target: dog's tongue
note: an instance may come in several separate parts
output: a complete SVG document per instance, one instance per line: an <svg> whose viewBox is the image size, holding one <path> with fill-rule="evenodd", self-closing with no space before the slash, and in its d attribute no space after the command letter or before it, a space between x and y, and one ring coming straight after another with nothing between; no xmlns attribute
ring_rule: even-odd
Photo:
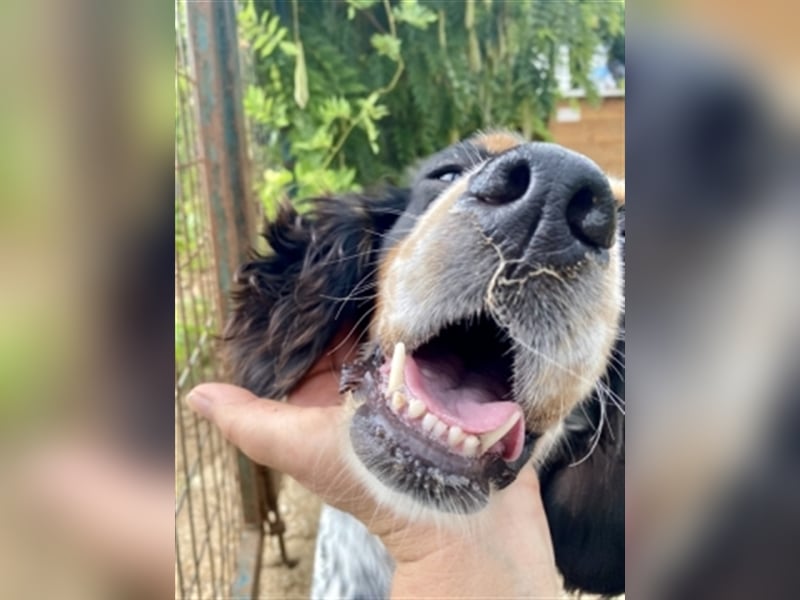
<svg viewBox="0 0 800 600"><path fill-rule="evenodd" d="M520 406L516 402L502 401L503 387L489 375L466 372L456 357L430 358L420 358L407 355L404 368L405 382L411 393L425 404L427 409L448 425L457 425L465 432L479 435L495 430L507 423L514 415L518 416L516 424L501 438L506 449L503 453L505 460L513 460L521 451L524 441L524 420Z"/></svg>

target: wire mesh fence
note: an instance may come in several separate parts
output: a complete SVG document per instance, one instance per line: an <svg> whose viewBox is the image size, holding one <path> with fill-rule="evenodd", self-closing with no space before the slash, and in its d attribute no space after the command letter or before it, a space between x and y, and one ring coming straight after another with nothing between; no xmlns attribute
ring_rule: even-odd
<svg viewBox="0 0 800 600"><path fill-rule="evenodd" d="M285 527L279 511L277 478L225 442L217 431L186 408L182 398L191 387L203 381L225 379L217 360L216 335L222 331L234 272L246 258L254 237L255 207L251 197L246 123L242 110L242 85L234 2L182 2L176 2L176 118L175 201L176 253L175 257L176 349L175 417L176 429L176 598L252 598L258 595L262 552L265 532L275 539L280 551L279 565L295 565L287 556L284 540Z"/></svg>
<svg viewBox="0 0 800 600"><path fill-rule="evenodd" d="M241 502L235 453L216 430L185 407L183 398L188 389L200 382L220 378L219 367L213 357L214 337L220 330L220 307L205 172L207 166L198 129L198 102L197 85L190 48L186 5L180 1L176 6L176 119L175 202L176 252L175 256L176 366L175 401L176 447L176 502L175 509L176 531L176 597L187 598L228 597L235 577L238 546L242 527Z"/></svg>

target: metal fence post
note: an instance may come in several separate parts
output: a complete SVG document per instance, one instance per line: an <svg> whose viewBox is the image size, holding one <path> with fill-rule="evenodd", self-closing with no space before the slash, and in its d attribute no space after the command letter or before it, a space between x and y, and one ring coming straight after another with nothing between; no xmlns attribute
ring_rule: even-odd
<svg viewBox="0 0 800 600"><path fill-rule="evenodd" d="M233 2L187 2L187 12L198 95L198 117L200 136L206 166L205 170L218 283L218 304L221 315L220 323L224 323L228 310L230 290L237 267L245 261L254 241L255 227L255 214L249 177L249 165L238 54L235 6ZM263 468L256 465L239 452L237 458L242 498L243 519L250 528L250 536L242 540L242 558L233 591L235 596L251 596L257 592L264 523L280 522L274 478ZM255 555L252 563L248 563L247 554Z"/></svg>

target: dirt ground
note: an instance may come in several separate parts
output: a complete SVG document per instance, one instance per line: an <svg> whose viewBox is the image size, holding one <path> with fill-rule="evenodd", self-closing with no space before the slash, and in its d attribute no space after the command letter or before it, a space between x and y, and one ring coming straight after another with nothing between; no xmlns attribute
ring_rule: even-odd
<svg viewBox="0 0 800 600"><path fill-rule="evenodd" d="M299 561L295 568L288 568L281 563L277 539L266 537L260 577L259 598L266 599L308 599L313 569L313 560L321 503L319 498L309 492L288 476L283 476L279 496L279 508L286 525L285 541L289 558Z"/></svg>

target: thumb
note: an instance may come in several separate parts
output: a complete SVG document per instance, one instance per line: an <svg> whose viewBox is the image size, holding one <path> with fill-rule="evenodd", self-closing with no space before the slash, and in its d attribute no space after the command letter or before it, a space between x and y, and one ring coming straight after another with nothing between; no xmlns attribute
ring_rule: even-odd
<svg viewBox="0 0 800 600"><path fill-rule="evenodd" d="M324 464L339 454L337 450L344 412L340 406L326 407L301 407L257 397L245 389L233 385L218 383L200 384L190 391L186 400L192 409L215 424L226 438L256 462L286 473L303 482L310 482L314 477L312 470L324 469L334 466Z"/></svg>

